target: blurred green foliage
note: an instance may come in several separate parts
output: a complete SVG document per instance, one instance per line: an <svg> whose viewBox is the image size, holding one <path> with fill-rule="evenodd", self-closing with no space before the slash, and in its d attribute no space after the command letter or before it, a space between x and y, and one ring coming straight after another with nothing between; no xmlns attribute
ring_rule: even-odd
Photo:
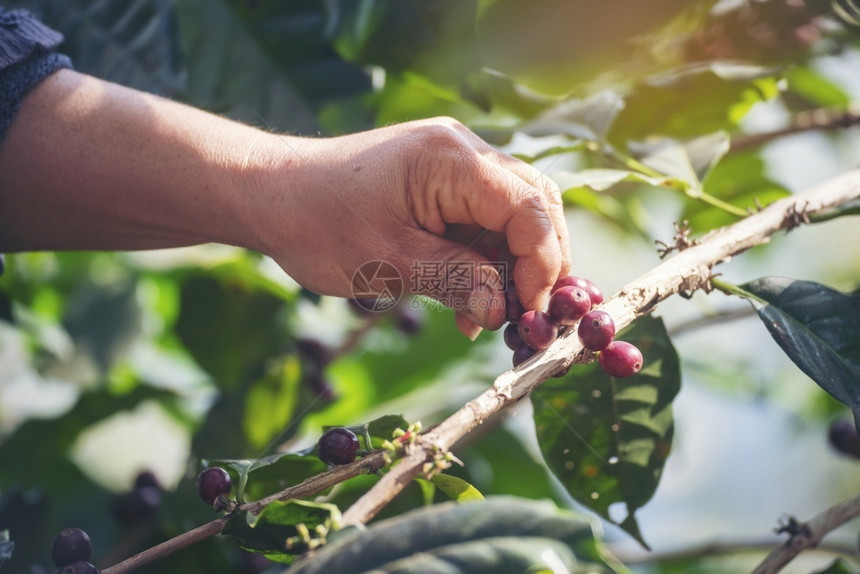
<svg viewBox="0 0 860 574"><path fill-rule="evenodd" d="M27 6L67 36L65 47L79 70L266 127L296 133L334 135L437 114L453 115L496 144L526 138L532 145L526 159L545 169L558 160L565 201L612 224L619 233L651 242L649 189L691 224L694 236L738 219L738 213L789 193L773 178L760 148L733 153L728 142L738 136L747 113L760 102L777 102L788 114L823 106L845 110L851 101L847 91L818 68L819 59L858 49L860 34L830 11L830 3L735 2L672 0L592 3L581 0L143 0L131 3L34 0L5 2L6 7ZM310 446L325 425L362 424L382 414L407 412L431 424L462 404L464 390L477 393L505 368L488 333L472 344L455 334L451 313L428 308L422 331L410 339L396 329L396 312L374 320L352 314L342 302L309 296L254 253L209 249L162 257L99 253L39 253L10 255L0 285L0 392L14 393L12 382L44 394L46 405L20 412L0 411L0 531L8 529L16 550L3 572L28 573L32 565L47 566L50 540L64 526L84 527L94 540L96 560L138 550L212 518L194 493L193 480L203 459L232 459L231 469L249 480L243 492L253 499L301 480L325 467L311 452L262 458L283 445L294 453ZM653 495L672 440L671 402L680 383L677 359L661 323L636 327L660 338L661 358L628 390L635 398L616 398L606 378L586 367L546 387L536 404L537 435L548 464L534 457L524 437L496 421L457 449L466 466L449 471L485 495L506 494L570 504L570 495L607 517L610 502L627 503L630 533L645 538L632 516ZM156 405L190 437L188 468L165 493L158 520L142 530L114 525L109 510L113 494L71 455L86 429L144 405ZM212 539L140 571L147 572L256 572L265 567L229 541ZM425 482L414 484L381 514L391 517L446 495ZM367 333L328 364L314 359L298 343L319 335L332 348L360 330ZM376 480L362 475L329 492L329 500L343 510ZM558 410L573 418L596 391L604 392L598 419L559 428ZM633 434L628 452L606 434L622 420ZM588 471L587 457L621 457L617 468ZM565 474L566 448L577 450L576 476ZM334 334L314 331L319 321L334 324ZM59 386L66 401L46 401Z"/></svg>

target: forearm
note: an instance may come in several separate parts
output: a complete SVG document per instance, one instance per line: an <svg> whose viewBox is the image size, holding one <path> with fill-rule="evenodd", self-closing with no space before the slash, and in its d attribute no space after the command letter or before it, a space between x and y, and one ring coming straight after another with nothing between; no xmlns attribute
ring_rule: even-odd
<svg viewBox="0 0 860 574"><path fill-rule="evenodd" d="M259 203L260 187L270 184L273 168L301 158L284 153L286 144L271 134L179 104L63 69L45 80L26 97L16 119L0 146L0 251L103 249L148 249L216 242L259 248L250 207Z"/></svg>

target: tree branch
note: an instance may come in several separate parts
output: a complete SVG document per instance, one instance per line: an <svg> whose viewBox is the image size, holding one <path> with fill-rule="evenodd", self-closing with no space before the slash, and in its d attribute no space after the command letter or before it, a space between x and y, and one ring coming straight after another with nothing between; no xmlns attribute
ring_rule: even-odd
<svg viewBox="0 0 860 574"><path fill-rule="evenodd" d="M610 314L619 330L628 325L637 317L651 312L659 302L676 293L689 293L701 288L709 289L712 267L752 247L766 242L779 231L792 229L811 215L860 197L860 170L853 170L810 189L804 193L782 199L730 226L713 231L686 249L626 286L599 307ZM423 471L423 465L437 453L448 451L463 437L496 413L525 397L554 373L573 362L590 362L594 356L583 348L572 328L544 351L518 367L497 377L493 386L432 429L421 435L403 459L343 514L344 526L367 523L412 480Z"/></svg>
<svg viewBox="0 0 860 574"><path fill-rule="evenodd" d="M763 133L744 136L733 140L731 144L731 151L735 152L757 147L783 137L814 130L821 130L844 129L854 125L860 124L860 104L852 104L847 110L835 110L823 108L798 113L791 124L781 129Z"/></svg>
<svg viewBox="0 0 860 574"><path fill-rule="evenodd" d="M860 514L860 495L853 498L843 501L827 509L807 522L797 525L796 530L784 544L772 550L753 572L753 574L774 574L778 572L801 552L807 549L816 547L825 535Z"/></svg>
<svg viewBox="0 0 860 574"><path fill-rule="evenodd" d="M248 511L254 514L259 513L271 502L305 498L363 473L375 473L385 465L384 455L382 451L376 451L348 465L334 467L327 471L309 478L297 485L292 486L259 500L240 505L235 512ZM143 551L113 566L102 570L100 574L121 574L135 570L145 565L205 539L220 533L230 518L229 514L216 519Z"/></svg>
<svg viewBox="0 0 860 574"><path fill-rule="evenodd" d="M674 294L708 288L712 267L749 248L768 241L771 236L781 230L790 230L811 216L860 197L860 170L854 170L815 187L805 193L780 200L732 226L716 230L622 289L600 307L612 316L619 330L630 323L637 317L651 312L659 302ZM544 352L515 369L499 375L490 389L468 403L444 421L417 437L414 443L404 445L406 455L343 515L343 525L367 523L423 470L424 464L439 454L449 451L457 442L492 416L525 397L558 370L574 362L579 363L593 361L593 354L585 350L571 329ZM351 464L333 468L268 497L241 505L237 510L257 513L274 501L305 498L362 473L379 471L385 464L383 451L376 451ZM230 517L223 516L144 551L102 571L102 574L123 574L221 532Z"/></svg>

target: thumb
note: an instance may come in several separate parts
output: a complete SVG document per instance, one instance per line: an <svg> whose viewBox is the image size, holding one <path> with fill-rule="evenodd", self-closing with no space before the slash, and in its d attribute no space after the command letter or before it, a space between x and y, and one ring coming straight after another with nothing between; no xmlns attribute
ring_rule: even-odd
<svg viewBox="0 0 860 574"><path fill-rule="evenodd" d="M506 263L490 261L474 250L467 246L433 235L421 247L406 254L410 260L404 262L408 268L407 288L413 293L428 296L453 309L461 316L479 326L493 330L500 328L504 323L506 314L504 290L507 274Z"/></svg>

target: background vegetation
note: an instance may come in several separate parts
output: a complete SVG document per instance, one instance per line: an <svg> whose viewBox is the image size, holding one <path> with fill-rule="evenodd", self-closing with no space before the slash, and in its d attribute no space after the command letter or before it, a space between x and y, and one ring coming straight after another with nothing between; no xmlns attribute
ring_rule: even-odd
<svg viewBox="0 0 860 574"><path fill-rule="evenodd" d="M622 0L598 3L575 0L149 0L110 2L36 0L3 4L28 7L67 36L64 48L80 71L170 97L271 129L310 135L335 135L443 113L458 118L493 143L534 163L558 180L569 208L576 273L592 278L609 294L659 262L654 240L671 241L673 221L687 220L694 237L736 220L748 211L857 165L860 148L856 103L860 98L858 11L851 0L757 1ZM260 255L217 245L155 253L33 253L8 256L0 287L0 531L8 529L16 547L3 572L35 572L48 565L49 543L58 530L74 524L91 534L95 558L105 565L213 518L194 492L193 479L206 459L256 459L280 449L297 451L313 445L324 426L364 423L391 412L429 426L486 388L510 363L498 333L485 333L473 344L455 332L451 313L433 307L420 310L421 329L407 336L400 327L405 310L367 318L343 302L308 294ZM741 319L699 330L695 321L743 314L745 307L714 294L667 304L637 328L658 339L659 367L635 379L631 392L657 393L646 419L646 461L616 473L602 464L616 454L602 432L621 418L599 375L587 366L541 390L530 405L494 420L455 451L466 467L450 470L487 494L543 499L599 517L608 546L639 572L743 571L761 559L747 547L777 543L771 532L781 511L809 515L857 491L857 464L826 448L827 425L850 412L804 377L778 350L758 323ZM753 251L725 271L738 284L765 275L798 275L845 292L856 291L860 277L860 236L851 218L800 231ZM217 537L169 557L146 572L256 572L266 567L227 537ZM153 470L165 488L157 517L141 524L117 525L110 508L141 470ZM248 498L266 495L326 468L312 456L285 461L280 472L251 474ZM418 481L383 512L385 518L448 496ZM847 556L856 527L804 571L833 563L833 573L859 566ZM338 488L328 499L344 509L376 479L363 475ZM321 341L334 355L323 367L308 349L306 339ZM564 474L563 449L576 452L576 473ZM650 543L657 553L646 556L628 534ZM580 415L584 404L595 410L591 422ZM791 137L770 137L781 130L801 132Z"/></svg>

